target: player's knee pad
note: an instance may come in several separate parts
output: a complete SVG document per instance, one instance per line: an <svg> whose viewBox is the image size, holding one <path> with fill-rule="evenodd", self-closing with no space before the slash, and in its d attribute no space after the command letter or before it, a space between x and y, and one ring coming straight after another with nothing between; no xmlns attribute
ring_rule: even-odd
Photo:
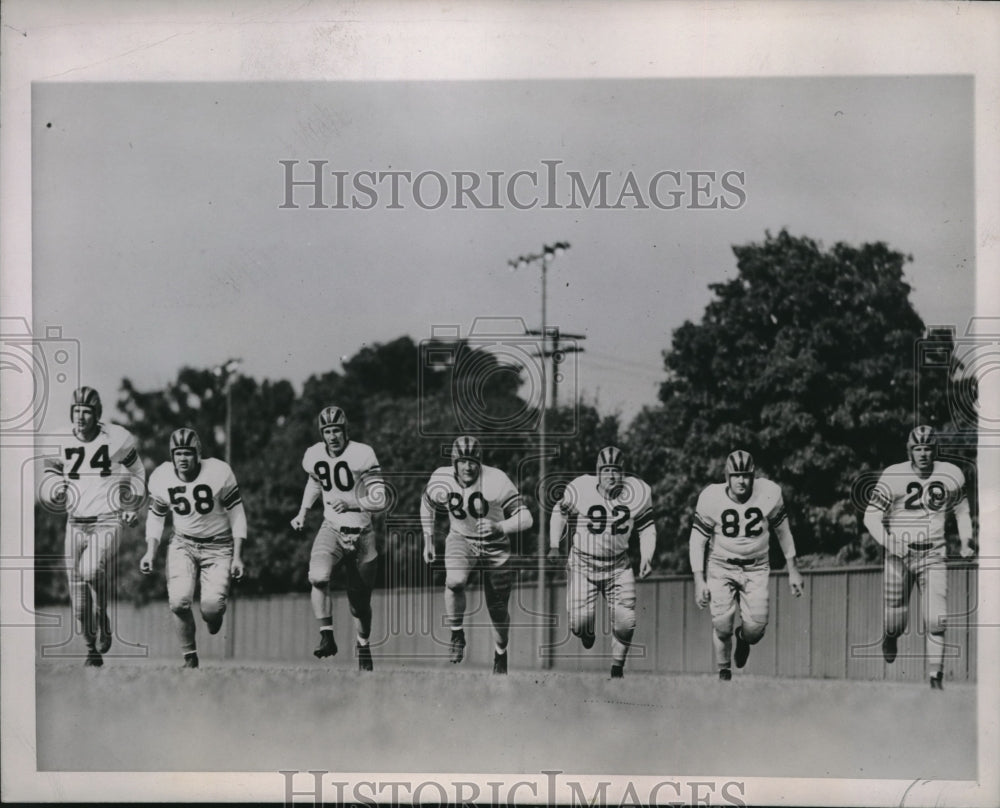
<svg viewBox="0 0 1000 808"><path fill-rule="evenodd" d="M636 617L634 608L630 608L625 605L617 605L612 612L612 628L616 636L619 634L630 634L635 631L636 623Z"/></svg>
<svg viewBox="0 0 1000 808"><path fill-rule="evenodd" d="M446 588L454 593L459 594L464 593L466 585L466 579L463 577L454 576L456 577L446 576L446 583L445 581Z"/></svg>
<svg viewBox="0 0 1000 808"><path fill-rule="evenodd" d="M936 635L942 635L945 633L946 625L946 614L936 614L930 616L928 623L928 633Z"/></svg>
<svg viewBox="0 0 1000 808"><path fill-rule="evenodd" d="M182 598L170 599L168 602L169 607L172 612L179 615L185 614L190 612L192 607L192 600L187 597Z"/></svg>
<svg viewBox="0 0 1000 808"><path fill-rule="evenodd" d="M314 574L311 570L308 577L311 588L325 589L329 584L329 575L324 576L321 574Z"/></svg>
<svg viewBox="0 0 1000 808"><path fill-rule="evenodd" d="M713 615L712 619L713 629L718 637L724 639L729 637L733 634L735 610L730 610L723 614L717 615Z"/></svg>
<svg viewBox="0 0 1000 808"><path fill-rule="evenodd" d="M207 599L203 598L199 604L202 617L205 621L210 623L221 619L226 610L226 601L222 598L211 598Z"/></svg>
<svg viewBox="0 0 1000 808"><path fill-rule="evenodd" d="M741 633L745 641L750 644L755 644L763 638L767 624L750 621L742 622Z"/></svg>

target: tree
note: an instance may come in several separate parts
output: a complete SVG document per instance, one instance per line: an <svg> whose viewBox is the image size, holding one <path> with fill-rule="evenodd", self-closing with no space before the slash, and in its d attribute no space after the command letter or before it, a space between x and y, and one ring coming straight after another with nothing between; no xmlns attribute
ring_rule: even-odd
<svg viewBox="0 0 1000 808"><path fill-rule="evenodd" d="M714 295L699 323L686 322L673 333L671 348L663 354L667 378L659 390L660 406L642 411L633 424L627 438L640 473L655 481L654 489L663 539L657 555L674 568L683 561L693 505L701 486L723 479L723 459L737 447L753 453L759 470L782 485L800 554L835 554L861 538L859 483L900 455L905 437L917 419L948 428L947 379L918 378L913 356L926 328L911 304L903 270L909 258L879 242L855 247L840 242L827 251L808 237L793 237L783 230L776 237L767 232L765 241L732 248L737 259L737 277L709 286ZM950 345L941 339L941 348L950 354Z"/></svg>

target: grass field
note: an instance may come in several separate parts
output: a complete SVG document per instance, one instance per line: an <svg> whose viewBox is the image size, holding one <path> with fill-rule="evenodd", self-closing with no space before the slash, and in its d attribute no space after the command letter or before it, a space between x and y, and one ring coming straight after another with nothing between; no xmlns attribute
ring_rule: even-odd
<svg viewBox="0 0 1000 808"><path fill-rule="evenodd" d="M80 664L38 662L36 674L38 763L39 771L271 771L282 770L535 773L547 768L577 773L645 775L717 772L746 777L975 779L976 772L976 687L952 684L941 694L917 684L736 676L730 684L719 683L714 676L634 674L618 682L593 674L512 671L506 678L465 668L388 668L364 676L339 657L333 664L252 665L204 661L200 670L184 671L175 663L108 661L104 669L86 669Z"/></svg>

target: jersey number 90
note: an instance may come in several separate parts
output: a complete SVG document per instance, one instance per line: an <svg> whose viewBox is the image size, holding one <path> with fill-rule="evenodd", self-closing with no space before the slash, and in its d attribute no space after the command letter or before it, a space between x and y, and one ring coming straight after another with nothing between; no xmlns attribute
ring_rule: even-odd
<svg viewBox="0 0 1000 808"><path fill-rule="evenodd" d="M355 483L351 470L345 461L340 461L335 464L331 472L330 465L325 461L319 461L314 466L314 474L321 484L323 491L327 492L331 490L335 484L339 491L352 491Z"/></svg>

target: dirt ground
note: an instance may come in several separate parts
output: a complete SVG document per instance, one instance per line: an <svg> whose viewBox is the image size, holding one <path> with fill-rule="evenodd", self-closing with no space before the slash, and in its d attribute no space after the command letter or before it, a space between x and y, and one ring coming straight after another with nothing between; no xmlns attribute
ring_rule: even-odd
<svg viewBox="0 0 1000 808"><path fill-rule="evenodd" d="M589 774L726 773L742 777L975 779L977 763L976 691L973 685L951 685L938 694L922 684L767 678L737 674L728 685L710 676L631 675L617 682L596 674L512 672L505 678L463 668L382 668L364 676L345 664L257 665L206 662L196 671L184 671L175 664L110 661L102 670L86 669L79 664L39 662L36 674L38 771L273 771L283 770L518 773L535 774L546 769Z"/></svg>

